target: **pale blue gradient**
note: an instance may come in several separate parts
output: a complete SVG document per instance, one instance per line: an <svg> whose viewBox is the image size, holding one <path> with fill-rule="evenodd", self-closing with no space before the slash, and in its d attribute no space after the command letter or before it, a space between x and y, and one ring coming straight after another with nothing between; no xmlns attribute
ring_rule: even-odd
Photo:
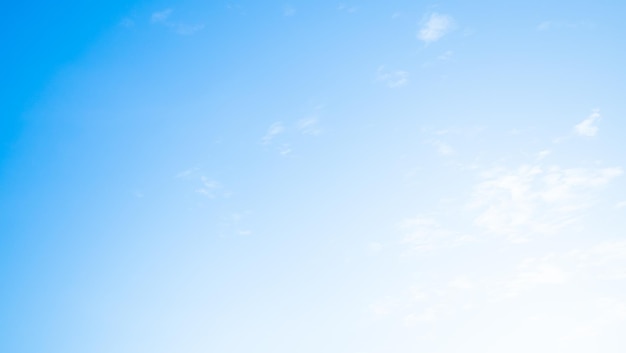
<svg viewBox="0 0 626 353"><path fill-rule="evenodd" d="M626 343L626 186L622 169L626 167L626 69L624 6L615 1L533 2L467 1L291 2L115 1L89 6L70 1L7 5L2 29L0 147L0 352L273 352L621 352ZM434 15L451 20L430 42L417 35ZM574 127L597 113L588 137Z"/></svg>

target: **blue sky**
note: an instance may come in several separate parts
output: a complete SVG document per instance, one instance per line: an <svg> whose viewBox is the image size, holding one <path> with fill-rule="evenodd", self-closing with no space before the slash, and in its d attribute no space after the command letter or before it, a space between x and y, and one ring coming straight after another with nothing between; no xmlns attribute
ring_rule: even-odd
<svg viewBox="0 0 626 353"><path fill-rule="evenodd" d="M0 351L13 352L445 352L620 352L626 341L626 223L625 145L626 85L623 6L615 1L445 2L385 1L319 2L111 1L96 5L62 0L53 4L9 4L1 28L0 173Z"/></svg>

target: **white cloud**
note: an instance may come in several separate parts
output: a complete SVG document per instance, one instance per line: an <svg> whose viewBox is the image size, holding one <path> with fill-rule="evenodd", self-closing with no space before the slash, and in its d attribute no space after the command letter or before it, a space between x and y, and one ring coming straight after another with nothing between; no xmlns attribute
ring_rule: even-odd
<svg viewBox="0 0 626 353"><path fill-rule="evenodd" d="M279 152L280 154L284 156L285 156L291 153L292 151L292 150L289 145L290 144L284 144L280 147Z"/></svg>
<svg viewBox="0 0 626 353"><path fill-rule="evenodd" d="M313 116L314 117L310 117L299 120L297 124L297 129L302 133L308 135L317 135L321 133L321 129L319 126L319 121L317 117Z"/></svg>
<svg viewBox="0 0 626 353"><path fill-rule="evenodd" d="M409 81L409 73L405 71L399 70L391 71L385 70L383 66L378 69L378 73L377 77L378 81L384 82L388 87L393 88L401 87L406 85Z"/></svg>
<svg viewBox="0 0 626 353"><path fill-rule="evenodd" d="M493 233L504 235L515 241L523 241L533 234L553 234L575 221L579 211L588 207L592 201L591 194L595 189L605 185L623 173L620 168L585 169L579 168L565 169L558 167L544 168L540 166L526 165L513 170L499 170L483 174L484 180L475 186L470 208L481 211L473 223Z"/></svg>
<svg viewBox="0 0 626 353"><path fill-rule="evenodd" d="M156 23L162 23L168 20L173 11L172 9L166 9L164 10L152 13L151 18L151 22Z"/></svg>
<svg viewBox="0 0 626 353"><path fill-rule="evenodd" d="M574 126L575 130L578 135L592 137L596 135L598 131L598 127L594 125L600 118L600 114L598 110L594 110L593 113L580 123Z"/></svg>
<svg viewBox="0 0 626 353"><path fill-rule="evenodd" d="M274 122L269 128L266 134L263 136L262 140L263 144L268 144L279 135L285 132L286 128L284 126L281 122Z"/></svg>
<svg viewBox="0 0 626 353"><path fill-rule="evenodd" d="M204 176L201 176L200 179L202 186L196 190L196 192L209 198L212 199L216 198L218 196L223 196L222 190L222 186L216 181L208 178Z"/></svg>
<svg viewBox="0 0 626 353"><path fill-rule="evenodd" d="M453 29L455 25L453 18L450 16L441 14L433 13L424 20L420 29L417 35L418 39L428 44L439 40Z"/></svg>

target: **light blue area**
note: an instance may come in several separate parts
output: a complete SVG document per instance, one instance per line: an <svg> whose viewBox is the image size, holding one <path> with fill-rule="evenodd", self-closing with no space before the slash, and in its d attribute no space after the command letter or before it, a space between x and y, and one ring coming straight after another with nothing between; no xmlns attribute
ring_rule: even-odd
<svg viewBox="0 0 626 353"><path fill-rule="evenodd" d="M615 1L535 2L506 3L494 1L431 3L409 1L336 3L320 2L109 1L91 5L69 1L6 5L0 28L0 147L0 352L521 352L586 351L621 352L626 321L626 275L624 153L626 70L624 6ZM417 37L433 14L450 18L453 23L437 39L427 43ZM600 115L588 137L574 128L597 109Z"/></svg>

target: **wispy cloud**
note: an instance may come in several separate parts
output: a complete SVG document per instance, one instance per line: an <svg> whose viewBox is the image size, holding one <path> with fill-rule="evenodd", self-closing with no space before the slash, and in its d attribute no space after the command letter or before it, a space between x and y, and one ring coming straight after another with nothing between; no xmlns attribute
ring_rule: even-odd
<svg viewBox="0 0 626 353"><path fill-rule="evenodd" d="M174 10L168 8L164 10L152 13L151 18L151 22L154 24L158 24L162 25L171 29L176 33L182 35L191 35L203 29L205 24L190 24L186 23L174 22L170 21L170 18Z"/></svg>
<svg viewBox="0 0 626 353"><path fill-rule="evenodd" d="M340 3L337 7L338 10L341 11L349 13L353 13L357 11L359 9L355 6L352 6L344 3Z"/></svg>
<svg viewBox="0 0 626 353"><path fill-rule="evenodd" d="M409 83L409 74L407 71L399 70L392 71L386 70L384 66L380 66L377 72L377 80L385 83L388 87L392 88L396 88L404 86Z"/></svg>
<svg viewBox="0 0 626 353"><path fill-rule="evenodd" d="M220 231L222 237L235 236L249 236L254 234L254 233L247 224L248 223L246 220L250 214L250 211L246 211L244 212L235 212L227 214L221 217L221 221L219 225Z"/></svg>
<svg viewBox="0 0 626 353"><path fill-rule="evenodd" d="M586 28L588 29L593 27L592 23L582 21L580 22L567 22L563 21L545 20L535 27L537 31L544 31L564 29L569 29Z"/></svg>
<svg viewBox="0 0 626 353"><path fill-rule="evenodd" d="M554 285L563 284L570 279L570 274L566 272L560 267L550 262L550 257L541 259L529 258L524 260L518 267L518 271L515 276L504 282L507 296L517 296L524 292L532 289L540 285Z"/></svg>
<svg viewBox="0 0 626 353"><path fill-rule="evenodd" d="M600 119L600 115L599 110L594 110L592 114L590 115L584 120L578 124L574 126L575 131L578 135L583 136L592 137L596 135L598 131L598 127L595 125Z"/></svg>
<svg viewBox="0 0 626 353"><path fill-rule="evenodd" d="M321 129L319 125L319 121L317 117L313 116L314 117L310 117L299 120L297 124L297 129L302 133L308 135L317 135L321 133Z"/></svg>
<svg viewBox="0 0 626 353"><path fill-rule="evenodd" d="M453 52L452 50L448 50L442 54L438 57L439 60L444 61L448 61L452 58L453 54Z"/></svg>
<svg viewBox="0 0 626 353"><path fill-rule="evenodd" d="M284 126L281 122L274 122L268 129L268 130L264 136L263 135L262 142L264 144L269 144L279 135L285 132L286 128Z"/></svg>
<svg viewBox="0 0 626 353"><path fill-rule="evenodd" d="M172 27L177 34L184 35L191 35L201 30L205 27L203 24L191 24L177 23L179 24L174 24Z"/></svg>
<svg viewBox="0 0 626 353"><path fill-rule="evenodd" d="M124 27L125 28L130 28L134 26L135 24L134 20L130 18L126 17L120 21L120 26Z"/></svg>
<svg viewBox="0 0 626 353"><path fill-rule="evenodd" d="M512 241L525 241L530 234L553 234L574 222L579 211L589 207L591 200L591 192L605 185L623 173L620 168L608 168L592 169L574 168L566 169L556 166L547 168L537 165L525 165L513 170L499 170L482 174L485 180L475 186L470 208L480 210L479 214L475 219L476 225L494 233L508 236Z"/></svg>
<svg viewBox="0 0 626 353"><path fill-rule="evenodd" d="M187 169L180 172L175 175L176 178L186 178L191 176L197 172L198 172L199 168L195 167L193 168Z"/></svg>
<svg viewBox="0 0 626 353"><path fill-rule="evenodd" d="M296 14L296 10L293 6L289 5L287 5L283 7L283 15L287 17L290 17L295 15Z"/></svg>
<svg viewBox="0 0 626 353"><path fill-rule="evenodd" d="M411 252L427 252L446 247L454 247L464 243L473 241L467 237L467 236L446 228L441 225L439 221L432 217L426 216L419 216L403 220L398 226L401 231L404 235L401 243L408 245Z"/></svg>
<svg viewBox="0 0 626 353"><path fill-rule="evenodd" d="M421 27L417 34L418 39L428 44L439 40L448 33L455 28L455 22L451 16L437 13L433 13L428 16L424 21L422 21Z"/></svg>
<svg viewBox="0 0 626 353"><path fill-rule="evenodd" d="M163 10L152 13L151 18L151 22L154 23L163 23L167 21L171 15L173 11L173 10L168 8Z"/></svg>
<svg viewBox="0 0 626 353"><path fill-rule="evenodd" d="M278 121L271 124L261 139L261 143L264 145L272 145L272 149L276 151L281 155L286 156L292 154L293 150L292 145L304 136L309 136L313 137L319 135L323 132L318 116L320 107L316 108L316 112L309 116L288 124Z"/></svg>
<svg viewBox="0 0 626 353"><path fill-rule="evenodd" d="M429 140L430 144L435 147L438 153L443 156L449 156L455 154L456 151L447 143L439 140Z"/></svg>
<svg viewBox="0 0 626 353"><path fill-rule="evenodd" d="M208 198L213 199L221 197L228 197L232 194L225 189L221 183L204 175L198 167L194 167L182 171L176 174L175 178L184 180L188 182L192 182L197 185L197 183L201 184L195 188L195 192Z"/></svg>
<svg viewBox="0 0 626 353"><path fill-rule="evenodd" d="M202 186L196 190L196 192L211 199L217 198L218 194L222 189L222 187L219 182L208 178L204 176L201 176L200 179Z"/></svg>
<svg viewBox="0 0 626 353"><path fill-rule="evenodd" d="M449 237L450 232L442 228L437 221L431 218L421 216L401 221L400 228L405 234L403 242L410 245L413 250L424 251L429 251L434 249L437 244L441 239Z"/></svg>

